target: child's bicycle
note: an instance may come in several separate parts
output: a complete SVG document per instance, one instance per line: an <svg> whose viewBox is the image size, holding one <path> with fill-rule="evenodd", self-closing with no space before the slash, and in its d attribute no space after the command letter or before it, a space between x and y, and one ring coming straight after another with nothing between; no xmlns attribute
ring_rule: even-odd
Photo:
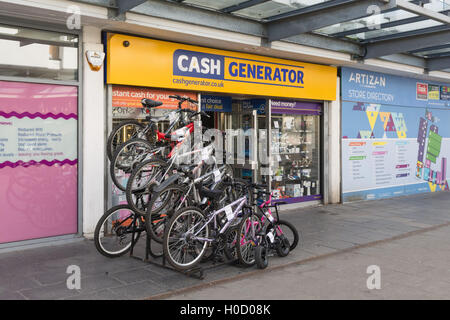
<svg viewBox="0 0 450 320"><path fill-rule="evenodd" d="M288 221L279 219L278 206L281 204L285 204L285 202L279 202L272 204L272 194L268 192L264 191L265 186L256 185L252 185L253 189L257 190L256 194L258 203L258 209L262 215L261 216L261 220L264 224L262 230L259 234L255 249L255 261L258 268L265 269L268 265L268 257L272 255L275 251L278 256L283 257L287 256L289 252L293 250L297 247L299 240L299 235L297 229ZM275 208L276 217L274 217L270 208ZM268 199L264 201L264 200L268 195Z"/></svg>

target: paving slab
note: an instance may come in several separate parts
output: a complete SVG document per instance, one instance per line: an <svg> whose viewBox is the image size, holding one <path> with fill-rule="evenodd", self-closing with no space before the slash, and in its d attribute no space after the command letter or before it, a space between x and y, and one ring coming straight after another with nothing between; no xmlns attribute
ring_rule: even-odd
<svg viewBox="0 0 450 320"><path fill-rule="evenodd" d="M420 234L412 234L398 239L358 248L351 251L316 259L308 262L292 264L276 271L268 270L252 274L247 278L230 281L211 287L200 288L196 290L180 292L164 298L171 299L206 300L215 299L248 299L252 300L271 299L322 299L326 300L345 299L357 300L366 299L381 299L423 300L436 299L447 300L450 296L450 272L448 261L450 257L450 251L446 250L429 254L429 248L438 247L440 242L440 238L431 236L425 238L424 235L436 233L445 234L450 241L450 225L439 229L426 231ZM367 274L367 268L374 265L378 266L380 271L380 288L370 288L367 283L371 274ZM412 256L402 250L406 247L412 247L416 244L417 255ZM425 256L428 263L432 262L434 266L422 264Z"/></svg>
<svg viewBox="0 0 450 320"><path fill-rule="evenodd" d="M450 222L450 199L448 191L440 193L417 195L393 199L359 202L339 205L318 206L285 211L279 215L295 225L302 237L299 247L285 258L271 257L270 265L277 268L297 263L312 263L317 259L349 255L349 250L367 249L364 257L368 260L382 256L387 270L392 274L392 279L387 275L388 283L395 284L395 275L414 261L419 264L397 278L407 280L411 273L431 273L430 269L437 263L450 265L450 257L445 253L450 251L450 242L444 230L415 234ZM226 282L236 278L244 279L260 272L255 267L247 268L218 264L205 271L205 279L199 280L128 256L112 259L101 256L96 250L93 241L85 239L74 243L0 253L0 299L141 299L162 296L166 294L213 284L224 286ZM330 278L323 282L317 282L316 278L323 272L333 273L333 268L345 274L345 262L353 260L357 263L359 255L355 254L344 259L336 265L309 272L307 277L302 278L303 283L318 283L317 288L307 292L300 292L297 298L309 299L322 296L327 284L334 281ZM79 266L81 271L81 290L68 290L66 282L69 275L65 272L70 265ZM401 247L394 243L381 250L376 248L368 247L372 243L378 243L405 235L414 234L419 241L413 243L403 242ZM364 298L396 296L398 292L392 286L392 294L381 296L376 292L367 292L364 288L345 295L346 299L360 295ZM428 293L435 291L440 294L445 293L446 285L430 284L424 286L423 292ZM135 254L142 257L144 252L144 241L139 241ZM392 257L385 257L386 250L393 250L396 254ZM343 285L345 280L336 281L336 286ZM445 274L444 266L435 269ZM162 246L155 244L154 249L160 251ZM360 278L366 277L365 272L359 272ZM335 291L330 297L339 296L339 292ZM349 267L350 273L356 274L353 267ZM290 282L285 278L286 285ZM417 296L412 293L409 297Z"/></svg>

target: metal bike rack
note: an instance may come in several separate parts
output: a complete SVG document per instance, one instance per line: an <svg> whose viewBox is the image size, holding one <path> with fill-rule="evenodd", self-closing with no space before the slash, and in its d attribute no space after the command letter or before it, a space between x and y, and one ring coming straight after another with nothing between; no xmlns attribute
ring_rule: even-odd
<svg viewBox="0 0 450 320"><path fill-rule="evenodd" d="M220 263L213 262L213 264L207 267L197 266L191 269L183 270L179 270L174 268L168 264L165 257L163 253L158 254L153 251L151 247L151 243L152 239L150 235L146 232L146 241L145 256L144 258L134 255L134 247L138 241L139 237L136 238L136 228L134 227L132 232L132 236L130 253L130 257L162 268L174 271L199 280L203 280L205 277L205 271L227 264L233 263L237 260L230 260L223 262L218 262ZM151 255L153 259L149 259ZM141 232L139 230L139 235Z"/></svg>

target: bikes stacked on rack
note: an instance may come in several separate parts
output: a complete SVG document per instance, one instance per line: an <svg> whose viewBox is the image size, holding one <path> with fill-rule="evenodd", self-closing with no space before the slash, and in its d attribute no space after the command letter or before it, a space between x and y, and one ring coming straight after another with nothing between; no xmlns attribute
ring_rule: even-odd
<svg viewBox="0 0 450 320"><path fill-rule="evenodd" d="M134 121L125 121L109 134L107 146L111 178L117 188L125 192L127 203L115 206L106 211L97 224L94 236L97 251L108 257L118 257L132 251L142 233L146 235L146 257L162 258L164 266L167 260L174 270L188 273L193 270L199 270L199 264L207 260L230 262L237 262L244 267L256 264L261 268L267 267L269 257L274 251L280 256L285 256L296 247L299 241L298 232L291 223L278 219L278 205L271 205L271 195L265 191L265 186L250 184L245 180L234 178L231 166L218 164L212 143L192 143L191 134L203 127L194 124L194 119L200 115L209 116L204 113L182 108L183 103L188 102L195 105L198 101L178 96L170 96L179 101L177 109L161 117L146 116L147 125ZM143 98L142 104L146 113L163 103ZM150 240L162 244L162 252L156 254L151 248ZM158 123L169 120L169 128L164 132L158 131ZM272 216L271 207L275 207L276 216Z"/></svg>

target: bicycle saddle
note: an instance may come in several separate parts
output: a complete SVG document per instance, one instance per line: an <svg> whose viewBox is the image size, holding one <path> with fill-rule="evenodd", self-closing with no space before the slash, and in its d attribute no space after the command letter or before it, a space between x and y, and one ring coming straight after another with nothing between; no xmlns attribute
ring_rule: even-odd
<svg viewBox="0 0 450 320"><path fill-rule="evenodd" d="M179 170L184 173L187 174L192 174L193 169L198 165L183 165L179 167Z"/></svg>
<svg viewBox="0 0 450 320"><path fill-rule="evenodd" d="M163 105L163 102L151 100L152 99L142 99L141 102L144 107L152 108L157 107Z"/></svg>
<svg viewBox="0 0 450 320"><path fill-rule="evenodd" d="M223 193L223 190L211 190L205 187L201 187L199 191L200 196L209 198L211 200L216 201L220 200L221 197Z"/></svg>

